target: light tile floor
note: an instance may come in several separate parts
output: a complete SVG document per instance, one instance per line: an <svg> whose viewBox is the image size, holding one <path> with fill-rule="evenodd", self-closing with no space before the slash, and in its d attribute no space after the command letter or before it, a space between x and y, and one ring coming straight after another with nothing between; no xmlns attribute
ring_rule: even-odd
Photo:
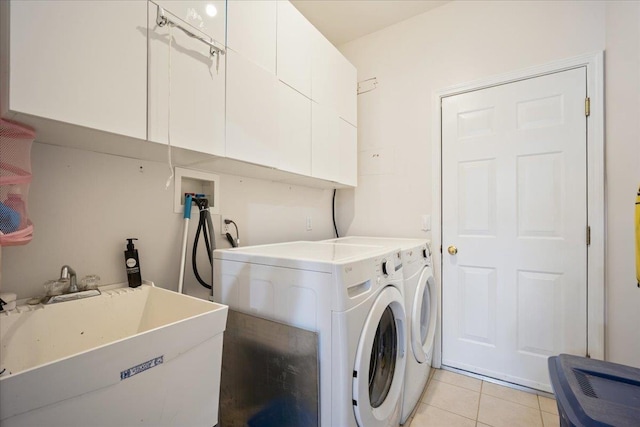
<svg viewBox="0 0 640 427"><path fill-rule="evenodd" d="M431 377L419 404L412 417L404 426L414 427L559 427L558 411L555 400L545 397L480 380L448 371L434 369Z"/></svg>

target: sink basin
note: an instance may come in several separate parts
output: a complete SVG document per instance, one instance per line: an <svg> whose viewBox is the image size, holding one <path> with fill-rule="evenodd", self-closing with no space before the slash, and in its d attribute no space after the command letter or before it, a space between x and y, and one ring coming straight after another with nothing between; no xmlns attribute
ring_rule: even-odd
<svg viewBox="0 0 640 427"><path fill-rule="evenodd" d="M100 296L43 306L19 306L14 311L0 314L0 373L0 410L0 426L124 426L135 425L162 426L167 425L212 426L218 423L218 406L223 332L226 325L227 307L147 285L136 288L122 288L103 291Z"/></svg>

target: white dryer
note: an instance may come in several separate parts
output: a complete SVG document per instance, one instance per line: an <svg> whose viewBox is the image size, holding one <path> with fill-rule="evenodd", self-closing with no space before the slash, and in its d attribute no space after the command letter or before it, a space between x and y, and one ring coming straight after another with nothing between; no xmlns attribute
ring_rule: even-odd
<svg viewBox="0 0 640 427"><path fill-rule="evenodd" d="M372 245L378 245L392 249L400 249L403 265L405 304L407 314L408 336L408 353L406 369L402 410L401 424L405 423L418 403L429 376L433 353L437 320L437 289L432 269L429 242L422 239L407 239L352 236L335 239L327 241L345 244Z"/></svg>
<svg viewBox="0 0 640 427"><path fill-rule="evenodd" d="M320 391L320 425L324 427L393 427L400 422L406 354L406 313L404 307L402 268L399 252L376 246L349 245L315 242L292 242L214 251L214 299L228 305L235 310L318 332L319 339Z"/></svg>

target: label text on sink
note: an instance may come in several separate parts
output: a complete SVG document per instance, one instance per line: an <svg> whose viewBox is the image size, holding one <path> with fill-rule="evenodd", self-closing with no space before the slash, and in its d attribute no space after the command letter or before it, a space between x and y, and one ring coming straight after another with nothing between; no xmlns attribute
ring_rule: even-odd
<svg viewBox="0 0 640 427"><path fill-rule="evenodd" d="M150 360L130 368L120 372L120 379L123 380L131 377L135 375L157 366L163 363L163 359L164 355L157 357Z"/></svg>

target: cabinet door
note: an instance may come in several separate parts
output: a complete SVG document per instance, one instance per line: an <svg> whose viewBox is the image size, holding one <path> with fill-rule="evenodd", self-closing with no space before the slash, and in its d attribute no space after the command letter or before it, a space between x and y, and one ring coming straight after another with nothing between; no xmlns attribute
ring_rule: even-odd
<svg viewBox="0 0 640 427"><path fill-rule="evenodd" d="M209 47L200 40L190 37L178 28L169 26L160 27L156 24L157 6L149 2L149 140L162 143L170 142L175 146L209 154L224 155L225 139L225 55L221 56L218 66L216 57L210 54ZM179 19L167 7L164 12L171 21L179 22L195 34L212 39ZM225 16L218 16L223 22Z"/></svg>
<svg viewBox="0 0 640 427"><path fill-rule="evenodd" d="M11 1L10 6L10 89L9 110L109 132L146 139L147 2L107 1Z"/></svg>
<svg viewBox="0 0 640 427"><path fill-rule="evenodd" d="M313 27L306 19L290 2L286 1L277 1L277 74L279 79L308 97L311 98L311 56L312 52L311 39Z"/></svg>
<svg viewBox="0 0 640 427"><path fill-rule="evenodd" d="M357 185L357 133L356 128L339 117L336 112L313 101L312 106L312 177L333 181L342 184L353 186Z"/></svg>
<svg viewBox="0 0 640 427"><path fill-rule="evenodd" d="M337 63L336 73L337 81L336 87L338 90L338 103L337 108L339 116L352 125L357 126L357 70L351 63L338 52L339 57L335 59Z"/></svg>
<svg viewBox="0 0 640 427"><path fill-rule="evenodd" d="M311 96L312 100L323 106L337 111L338 99L337 92L338 94L336 72L340 65L337 56L335 47L316 29L312 29L312 34L312 87Z"/></svg>
<svg viewBox="0 0 640 427"><path fill-rule="evenodd" d="M279 108L278 115L278 137L279 169L307 176L311 176L311 100L280 81L278 95Z"/></svg>
<svg viewBox="0 0 640 427"><path fill-rule="evenodd" d="M264 68L273 74L276 74L276 23L277 9L275 0L232 0L227 2L227 46L246 58Z"/></svg>
<svg viewBox="0 0 640 427"><path fill-rule="evenodd" d="M226 0L155 0L153 2L167 10L187 24L212 38L223 45L225 44L226 30Z"/></svg>
<svg viewBox="0 0 640 427"><path fill-rule="evenodd" d="M278 131L278 81L276 76L231 49L227 49L227 96L226 155L231 158L267 166L277 167Z"/></svg>
<svg viewBox="0 0 640 427"><path fill-rule="evenodd" d="M311 98L318 103L336 111L338 115L353 125L357 125L357 73L355 67L320 33L315 28L312 32L312 87Z"/></svg>
<svg viewBox="0 0 640 427"><path fill-rule="evenodd" d="M357 131L356 127L341 118L338 123L338 138L340 158L340 168L338 182L347 185L356 187L357 183L357 153Z"/></svg>
<svg viewBox="0 0 640 427"><path fill-rule="evenodd" d="M314 101L312 104L312 177L338 182L340 178L340 156L338 140L340 131L338 125L338 118L336 113L332 110Z"/></svg>

